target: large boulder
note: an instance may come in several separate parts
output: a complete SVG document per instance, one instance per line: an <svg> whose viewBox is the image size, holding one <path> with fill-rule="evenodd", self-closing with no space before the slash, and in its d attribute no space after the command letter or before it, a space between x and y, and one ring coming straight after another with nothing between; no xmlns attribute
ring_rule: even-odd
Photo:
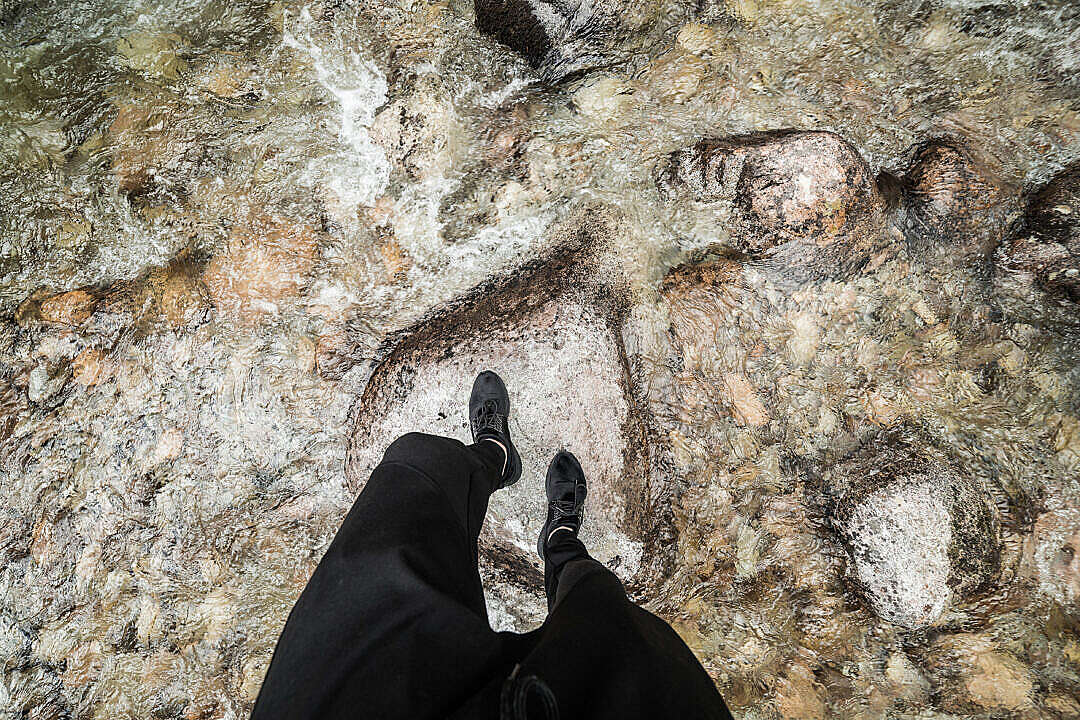
<svg viewBox="0 0 1080 720"><path fill-rule="evenodd" d="M866 603L881 618L909 629L927 626L939 619L945 610L988 588L999 577L1001 562L1000 518L996 506L979 481L958 471L939 450L915 437L901 437L899 433L879 436L825 474L824 487L829 516L849 554L849 576Z"/></svg>
<svg viewBox="0 0 1080 720"><path fill-rule="evenodd" d="M1047 292L1064 297L1074 302L1080 302L1080 163L1074 163L1026 198L1024 215L999 255L999 265L1004 272L1028 279Z"/></svg>
<svg viewBox="0 0 1080 720"><path fill-rule="evenodd" d="M921 144L915 148L909 168L900 182L899 224L908 242L916 249L939 245L951 246L968 255L984 258L992 254L1004 236L1007 225L1018 211L1017 193L965 147L961 143L947 139L934 139Z"/></svg>
<svg viewBox="0 0 1080 720"><path fill-rule="evenodd" d="M870 169L857 150L840 136L830 132L784 130L708 140L672 153L658 168L656 182L662 198L671 201L693 201L720 209L720 221L727 227L732 247L755 260L772 259L794 277L826 277L863 267L881 242L885 206Z"/></svg>
<svg viewBox="0 0 1080 720"><path fill-rule="evenodd" d="M501 375L509 386L512 408L511 428L523 461L523 479L511 489L493 494L481 541L482 567L489 582L489 600L512 597L524 599L502 626L520 628L544 614L535 588L517 586L539 579L535 542L546 513L544 482L547 464L558 449L566 447L580 458L590 485L582 537L594 556L629 582L640 568L647 534L644 525L649 517L644 457L644 429L631 386L618 325L620 303L598 284L582 282L585 251L600 228L585 229L580 246L564 248L479 287L457 301L437 309L420 322L389 339L365 389L353 409L355 427L350 442L346 473L352 489L361 488L386 448L397 437L412 430L469 440L466 404L471 384L479 370L492 369Z"/></svg>
<svg viewBox="0 0 1080 720"><path fill-rule="evenodd" d="M548 82L557 82L570 76L611 63L618 44L636 23L634 19L643 17L642 9L652 3L631 6L623 0L576 0L549 2L542 0L475 0L476 28L521 54Z"/></svg>

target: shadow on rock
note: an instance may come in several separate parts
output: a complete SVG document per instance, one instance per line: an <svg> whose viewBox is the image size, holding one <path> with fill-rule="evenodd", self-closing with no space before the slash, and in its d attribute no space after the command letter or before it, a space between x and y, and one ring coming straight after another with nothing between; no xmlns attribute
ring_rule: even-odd
<svg viewBox="0 0 1080 720"><path fill-rule="evenodd" d="M1080 303L1080 164L1073 164L1041 187L1028 194L1024 200L1024 216L1016 225L997 257L999 273L1006 278L1012 277L1026 284L1033 284L1050 295Z"/></svg>
<svg viewBox="0 0 1080 720"><path fill-rule="evenodd" d="M634 19L647 17L648 13L622 0L602 0L598 2L546 2L542 0L477 0L475 7L477 28L518 53L548 82L557 82L593 69L612 64L616 60L618 44L634 30Z"/></svg>

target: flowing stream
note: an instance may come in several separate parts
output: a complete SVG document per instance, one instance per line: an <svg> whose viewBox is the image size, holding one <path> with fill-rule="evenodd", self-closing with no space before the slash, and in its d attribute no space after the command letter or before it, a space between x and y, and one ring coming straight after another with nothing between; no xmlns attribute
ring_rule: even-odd
<svg viewBox="0 0 1080 720"><path fill-rule="evenodd" d="M858 272L805 282L764 262L744 258L738 284L684 282L677 268L729 260L730 229L700 204L665 201L656 190L656 165L697 140L789 128L835 131L860 153L874 174L904 175L918 143L945 136L963 142L1017 198L1080 159L1080 7L1069 0L665 0L638 7L616 61L555 84L544 81L517 53L477 31L471 1L0 0L0 718L246 718L284 619L359 489L344 474L357 403L392 340L438 309L544 255L582 207L603 208L619 225L588 262L620 309L616 349L590 315L567 337L563 362L541 355L516 378L526 418L539 393L558 394L544 372L584 373L596 358L620 357L633 388L607 414L643 413L666 535L651 539L629 519L604 547L638 600L673 624L708 669L738 718L1080 718L1080 328L1077 304L1024 285L992 260L974 266L946 247L917 253L895 232L880 239L892 247ZM944 583L952 536L891 540L885 581L847 555L813 479L879 432L898 432L918 446L947 448L950 466L990 498L1001 548L1000 571L968 596L934 595L933 622L891 622L910 610L913 582ZM533 628L544 618L538 591L488 574L490 616L499 630ZM852 522L873 525L882 512L904 527L949 515L931 492L873 495ZM525 553L536 522L511 497L493 508L510 545ZM900 588L894 617L864 599L879 581ZM452 399L449 371L443 365L426 377ZM617 388L621 369L594 373Z"/></svg>

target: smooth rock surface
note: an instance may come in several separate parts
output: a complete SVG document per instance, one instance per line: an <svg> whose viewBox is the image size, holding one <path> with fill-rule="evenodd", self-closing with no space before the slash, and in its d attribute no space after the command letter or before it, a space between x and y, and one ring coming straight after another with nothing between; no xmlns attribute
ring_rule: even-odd
<svg viewBox="0 0 1080 720"><path fill-rule="evenodd" d="M417 431L452 437L470 444L466 403L473 378L484 369L496 370L505 380L511 393L511 432L523 460L523 475L518 484L493 494L480 544L486 576L511 581L489 583L488 600L510 596L527 599L524 605L512 602L492 615L512 627L521 627L542 614L534 585L514 582L534 576L540 568L534 545L546 513L544 482L548 462L561 447L575 452L585 470L590 488L582 537L593 555L629 582L641 566L645 539L638 519L643 507L642 429L632 396L621 341L613 323L618 304L601 290L598 296L567 280L577 257L571 249L540 260L525 269L474 290L461 301L439 311L388 343L386 358L377 367L353 411L356 424L350 442L347 469L349 487L360 490L387 446L398 436Z"/></svg>
<svg viewBox="0 0 1080 720"><path fill-rule="evenodd" d="M927 444L914 445L895 435L881 436L827 472L824 489L830 503L832 520L850 556L849 574L863 599L880 617L903 627L915 628L933 624L950 605L961 603L992 584L1001 569L1000 519L996 508L978 481L954 470L940 451Z"/></svg>
<svg viewBox="0 0 1080 720"><path fill-rule="evenodd" d="M866 264L884 226L884 204L868 165L852 145L835 133L783 130L708 140L670 154L658 167L656 181L661 197L668 201L691 201L719 208L718 221L728 229L731 247L754 259L769 259L785 273L815 277L837 276Z"/></svg>

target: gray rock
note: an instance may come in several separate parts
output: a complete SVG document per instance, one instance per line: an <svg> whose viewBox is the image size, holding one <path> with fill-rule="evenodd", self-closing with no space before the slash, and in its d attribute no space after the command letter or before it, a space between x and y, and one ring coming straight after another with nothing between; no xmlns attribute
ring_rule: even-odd
<svg viewBox="0 0 1080 720"><path fill-rule="evenodd" d="M555 0L549 3L542 0L476 0L475 7L477 28L520 54L549 82L556 82L587 70L610 64L615 58L615 48L628 31L626 18L637 14L624 0Z"/></svg>
<svg viewBox="0 0 1080 720"><path fill-rule="evenodd" d="M32 402L44 402L51 398L61 389L68 379L68 374L62 370L56 373L51 373L47 365L39 364L29 373L29 382L27 388L27 397Z"/></svg>
<svg viewBox="0 0 1080 720"><path fill-rule="evenodd" d="M629 582L642 566L651 513L642 457L644 430L630 386L617 320L621 304L598 284L583 283L586 251L612 232L604 217L587 213L572 225L565 243L552 254L483 285L389 340L354 411L355 425L350 441L346 473L351 488L360 489L387 446L398 436L414 430L470 441L464 400L478 371L492 368L506 380L514 410L510 423L523 463L523 479L509 491L493 495L481 541L481 559L490 598L520 597L526 604L511 608L515 616L498 620L501 626L522 628L543 615L534 546L547 509L543 486L547 463L562 446L579 456L591 485L582 537L594 555Z"/></svg>
<svg viewBox="0 0 1080 720"><path fill-rule="evenodd" d="M876 437L855 454L826 472L824 489L829 501L829 516L849 554L849 574L859 594L879 617L907 628L925 627L937 621L948 607L967 600L992 585L1000 574L1001 559L1000 520L996 506L978 480L954 469L941 451L915 437L901 437L900 433Z"/></svg>

